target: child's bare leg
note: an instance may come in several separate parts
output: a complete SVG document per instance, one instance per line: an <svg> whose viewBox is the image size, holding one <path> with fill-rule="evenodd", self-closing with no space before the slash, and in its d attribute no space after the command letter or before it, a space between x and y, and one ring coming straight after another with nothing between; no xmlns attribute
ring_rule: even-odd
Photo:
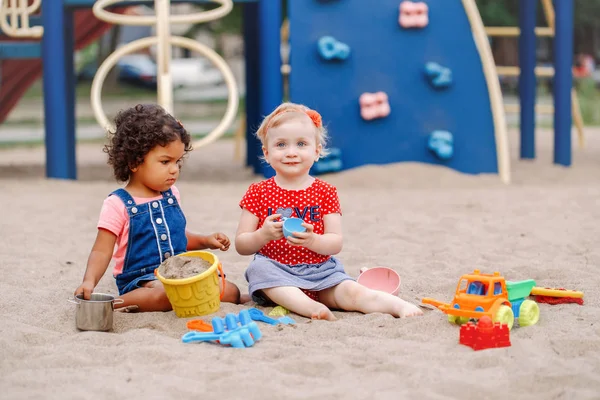
<svg viewBox="0 0 600 400"><path fill-rule="evenodd" d="M263 289L264 294L272 301L277 304L282 306L299 315L315 319L323 319L332 321L336 319L332 312L323 304L312 299L296 287L276 287L274 288Z"/></svg>
<svg viewBox="0 0 600 400"><path fill-rule="evenodd" d="M422 311L416 306L388 293L369 289L361 285L354 281L346 280L334 287L319 292L319 297L322 302L330 308L347 310L348 311L358 311L366 314L376 312L391 314L395 317L405 317L418 315L422 315Z"/></svg>
<svg viewBox="0 0 600 400"><path fill-rule="evenodd" d="M238 287L233 283L227 280L226 279L225 289L221 301L226 302L237 304L240 304L240 292ZM221 279L219 279L219 286L221 290L223 290L222 283Z"/></svg>
<svg viewBox="0 0 600 400"><path fill-rule="evenodd" d="M115 304L115 309L131 306L138 306L138 311L142 312L149 311L169 311L173 309L167 297L163 286L160 281L150 281L145 283L143 287L131 291L119 297L124 301L120 304Z"/></svg>

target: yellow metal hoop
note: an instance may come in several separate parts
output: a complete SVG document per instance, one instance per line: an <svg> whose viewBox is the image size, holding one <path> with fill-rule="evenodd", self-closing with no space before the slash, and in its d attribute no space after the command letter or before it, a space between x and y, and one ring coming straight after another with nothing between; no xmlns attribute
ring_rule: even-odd
<svg viewBox="0 0 600 400"><path fill-rule="evenodd" d="M34 0L30 6L27 0L0 0L0 27L3 33L7 36L21 38L39 38L43 36L43 27L39 26L30 27L29 22L29 16L38 10L41 4L41 0Z"/></svg>
<svg viewBox="0 0 600 400"><path fill-rule="evenodd" d="M227 129L234 121L237 111L239 100L239 96L234 76L230 69L223 59L214 51L205 45L188 38L177 36L173 36L169 38L170 44L186 48L195 51L208 58L222 73L228 90L230 95L228 99L226 111L218 126L206 136L192 144L197 148L212 143L225 133ZM159 37L146 37L132 42L119 48L106 59L99 67L92 83L91 92L91 105L95 115L96 119L102 127L108 130L114 131L115 127L108 119L101 106L101 91L103 83L111 68L115 66L119 59L124 56L144 48L157 44L159 41Z"/></svg>
<svg viewBox="0 0 600 400"><path fill-rule="evenodd" d="M113 13L105 10L106 7L114 5L124 1L125 0L98 0L93 7L93 11L96 17L100 19L113 24L142 26L149 25L155 25L157 22L157 15L143 16L133 16ZM169 24L192 24L205 22L221 18L228 14L232 10L233 6L232 0L207 0L218 4L221 6L209 11L205 11L188 15L172 15L169 19Z"/></svg>

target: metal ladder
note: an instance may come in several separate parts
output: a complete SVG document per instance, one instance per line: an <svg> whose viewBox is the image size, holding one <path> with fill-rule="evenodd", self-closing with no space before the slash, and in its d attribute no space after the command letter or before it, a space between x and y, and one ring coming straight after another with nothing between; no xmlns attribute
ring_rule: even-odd
<svg viewBox="0 0 600 400"><path fill-rule="evenodd" d="M555 33L555 12L552 0L541 0L545 17L548 24L548 27L535 27L535 35L543 37L554 37ZM573 120L577 130L579 147L583 148L585 143L584 136L584 125L579 100L575 88L571 88L571 97L572 105L571 109ZM490 37L517 37L521 34L519 27L490 26L485 28L486 34ZM519 76L520 72L520 68L516 66L496 66L498 76ZM537 77L554 77L554 67L549 67L539 66L534 69ZM536 113L545 114L554 114L554 105L536 104ZM508 113L518 113L520 110L520 104L505 104L505 111Z"/></svg>

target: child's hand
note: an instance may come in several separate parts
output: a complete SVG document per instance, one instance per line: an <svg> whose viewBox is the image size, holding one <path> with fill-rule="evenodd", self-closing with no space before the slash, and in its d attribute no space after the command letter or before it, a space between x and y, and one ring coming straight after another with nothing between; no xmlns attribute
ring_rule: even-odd
<svg viewBox="0 0 600 400"><path fill-rule="evenodd" d="M281 216L281 214L272 214L266 218L263 225L260 229L261 233L268 241L281 239L283 236L283 232L282 228L283 226L283 222L277 221Z"/></svg>
<svg viewBox="0 0 600 400"><path fill-rule="evenodd" d="M94 282L85 281L74 291L74 296L76 296L83 293L83 297L85 300L89 300L93 291L95 287L96 286L92 283Z"/></svg>
<svg viewBox="0 0 600 400"><path fill-rule="evenodd" d="M306 228L306 232L294 232L294 234L287 237L287 241L289 245L308 247L313 244L316 236L314 233L314 226L305 222L301 225Z"/></svg>
<svg viewBox="0 0 600 400"><path fill-rule="evenodd" d="M222 251L227 251L230 246L230 240L225 234L221 233L213 233L213 234L206 236L206 247L210 249L219 249Z"/></svg>

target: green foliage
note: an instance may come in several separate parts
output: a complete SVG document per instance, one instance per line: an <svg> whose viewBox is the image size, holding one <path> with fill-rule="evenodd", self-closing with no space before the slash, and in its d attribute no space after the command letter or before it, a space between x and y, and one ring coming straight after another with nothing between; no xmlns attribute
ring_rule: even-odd
<svg viewBox="0 0 600 400"><path fill-rule="evenodd" d="M537 1L537 14L538 26L548 26L544 13L542 2L538 0L477 0L477 4L483 21L485 26L518 26L518 15L519 1ZM600 26L600 0L574 0L574 24L578 29L586 28L584 29Z"/></svg>
<svg viewBox="0 0 600 400"><path fill-rule="evenodd" d="M582 117L585 125L600 125L600 93L596 87L594 80L590 78L580 79L576 81L576 87L580 105Z"/></svg>
<svg viewBox="0 0 600 400"><path fill-rule="evenodd" d="M477 0L477 5L485 26L518 26L518 0ZM530 0L522 0L525 1L532 1Z"/></svg>
<svg viewBox="0 0 600 400"><path fill-rule="evenodd" d="M579 0L575 2L575 7L574 14L575 26L578 28L587 28L596 27L600 25L600 0Z"/></svg>

